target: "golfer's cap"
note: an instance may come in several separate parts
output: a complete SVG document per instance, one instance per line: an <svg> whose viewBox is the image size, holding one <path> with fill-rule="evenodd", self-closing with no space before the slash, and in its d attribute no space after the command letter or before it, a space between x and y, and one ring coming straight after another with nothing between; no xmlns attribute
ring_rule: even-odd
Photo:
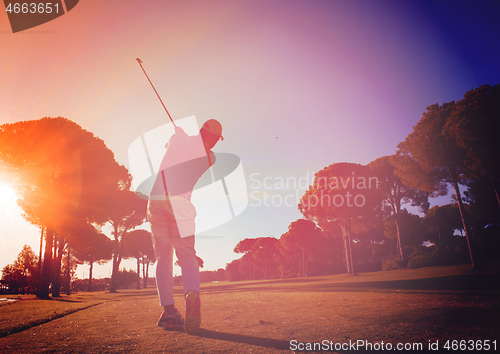
<svg viewBox="0 0 500 354"><path fill-rule="evenodd" d="M203 125L201 129L205 129L211 133L220 137L221 140L225 140L224 139L222 135L222 126L219 121L218 121L214 119L209 119L211 120L207 120Z"/></svg>

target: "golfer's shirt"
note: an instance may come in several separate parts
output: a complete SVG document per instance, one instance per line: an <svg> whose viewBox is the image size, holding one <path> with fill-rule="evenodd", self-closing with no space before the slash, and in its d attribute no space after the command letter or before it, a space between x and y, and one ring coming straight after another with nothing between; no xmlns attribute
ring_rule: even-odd
<svg viewBox="0 0 500 354"><path fill-rule="evenodd" d="M207 171L209 167L215 163L215 154L211 151L206 152L201 136L189 136L180 128L176 128L177 130L166 145L167 149L151 192L150 200L164 200L166 194L170 197L179 196L190 200L193 189L200 177Z"/></svg>

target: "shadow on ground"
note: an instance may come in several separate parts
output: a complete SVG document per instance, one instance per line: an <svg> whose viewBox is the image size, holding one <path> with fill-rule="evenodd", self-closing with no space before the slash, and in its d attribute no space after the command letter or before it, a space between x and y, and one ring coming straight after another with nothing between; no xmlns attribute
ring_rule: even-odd
<svg viewBox="0 0 500 354"><path fill-rule="evenodd" d="M214 331L206 329L200 328L196 336L213 339L246 344L254 345L262 347L278 349L285 350L290 350L290 345L289 341L271 339L267 338L258 337L228 333Z"/></svg>
<svg viewBox="0 0 500 354"><path fill-rule="evenodd" d="M0 338L1 338L17 333L22 332L29 329L55 320L86 309L102 304L103 303L95 303L87 306L71 310L65 311L61 313L55 313L55 312L47 317L42 317L30 322L23 322L16 325L12 327L6 328L0 331Z"/></svg>

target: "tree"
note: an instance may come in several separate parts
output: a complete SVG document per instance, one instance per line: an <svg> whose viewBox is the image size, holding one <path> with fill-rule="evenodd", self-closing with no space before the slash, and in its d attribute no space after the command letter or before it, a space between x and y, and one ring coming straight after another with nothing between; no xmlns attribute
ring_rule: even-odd
<svg viewBox="0 0 500 354"><path fill-rule="evenodd" d="M469 179L476 179L484 175L488 177L490 181L490 188L496 197L497 205L500 206L499 186L500 172L500 141L498 138L500 135L500 122L498 117L500 116L500 85L492 86L488 85L484 85L472 90L468 91L461 100L457 102L452 113L446 123L445 127L446 133L453 137L458 145L465 150L468 158L465 172Z"/></svg>
<svg viewBox="0 0 500 354"><path fill-rule="evenodd" d="M304 219L299 219L290 224L286 233L281 236L279 241L282 246L282 250L286 250L293 258L293 262L298 265L298 275L304 277L308 276L309 263L315 258L323 243L324 237L321 231L314 222Z"/></svg>
<svg viewBox="0 0 500 354"><path fill-rule="evenodd" d="M396 243L398 259L403 265L405 261L403 249L404 248L401 233L400 217L403 205L409 203L413 206L419 206L423 213L429 208L428 197L428 193L416 190L405 185L395 172L396 168L390 162L391 156L384 156L373 161L368 164L373 174L378 177L379 188L383 196L382 202L384 207L389 209L392 215L396 230Z"/></svg>
<svg viewBox="0 0 500 354"><path fill-rule="evenodd" d="M142 263L143 284L145 289L147 287L147 283L149 268L149 264L155 263L155 256L152 241L152 236L150 232L146 230L134 230L127 233L123 238L124 250L124 258L128 258L132 257L137 259L137 289L140 289L140 267Z"/></svg>
<svg viewBox="0 0 500 354"><path fill-rule="evenodd" d="M273 237L262 237L258 238L254 248L253 255L254 261L255 259L255 264L263 274L264 279L270 279L275 274L277 269L276 256L278 252L276 248L277 239Z"/></svg>
<svg viewBox="0 0 500 354"><path fill-rule="evenodd" d="M64 283L63 287L66 291L66 295L71 295L71 285L77 278L76 270L78 266L84 263L80 261L74 256L71 245L67 244L66 252L63 255L61 271L61 276L64 276Z"/></svg>
<svg viewBox="0 0 500 354"><path fill-rule="evenodd" d="M493 190L490 176L484 174L468 183L468 189L465 193L468 206L467 210L471 221L470 225L473 233L476 244L476 250L482 261L485 261L497 258L500 231L500 209L495 193L492 193Z"/></svg>
<svg viewBox="0 0 500 354"><path fill-rule="evenodd" d="M226 270L225 274L226 278L230 281L234 281L243 280L245 279L244 275L241 273L240 269L241 259L235 259L226 265Z"/></svg>
<svg viewBox="0 0 500 354"><path fill-rule="evenodd" d="M467 241L472 268L475 266L470 240L470 234L465 215L459 183L467 183L464 174L465 170L466 152L448 132L445 128L448 119L452 113L455 103L451 102L441 105L436 104L429 106L419 122L415 125L412 133L408 135L406 139L398 145L398 150L392 161L397 168L397 174L407 186L431 193L431 196L446 195L448 191L448 184L452 185L455 191L456 199Z"/></svg>
<svg viewBox="0 0 500 354"><path fill-rule="evenodd" d="M1 282L9 288L14 290L16 294L22 289L35 289L37 280L36 278L38 262L38 258L32 250L30 246L24 245L13 264L6 265L2 272L2 277Z"/></svg>
<svg viewBox="0 0 500 354"><path fill-rule="evenodd" d="M221 268L217 269L219 270L213 271L201 271L200 274L200 281L203 282L213 282L224 281L226 278L225 270Z"/></svg>
<svg viewBox="0 0 500 354"><path fill-rule="evenodd" d="M381 207L375 215L360 222L353 223L352 231L355 236L356 241L353 245L353 248L358 256L357 263L357 268L359 271L366 272L381 270L382 261L386 257L389 250L389 244L384 235L384 226L386 214ZM391 244L391 254L398 249ZM389 216L390 221L395 225L393 219Z"/></svg>
<svg viewBox="0 0 500 354"><path fill-rule="evenodd" d="M88 223L81 225L74 230L75 236L70 243L73 249L73 253L78 260L89 264L89 278L87 291L92 291L93 269L94 263L103 264L112 259L112 251L113 245L110 239L93 225Z"/></svg>
<svg viewBox="0 0 500 354"><path fill-rule="evenodd" d="M425 228L424 228L422 219L419 215L411 214L407 210L403 209L399 216L399 224L401 229L404 230L405 240L405 246L402 250L406 264L409 256L415 248L420 246L423 242L428 240ZM384 237L389 240L393 241L397 240L397 232L394 221L391 219L395 216L393 214L385 223Z"/></svg>
<svg viewBox="0 0 500 354"><path fill-rule="evenodd" d="M230 269L228 274L232 279L240 277L240 271L243 277L247 279L270 278L277 268L275 257L278 251L275 246L278 240L273 237L261 237L257 238L247 238L242 240L235 246L234 251L236 253L243 253L243 256L231 266L235 269ZM239 272L236 272L236 263L240 268ZM243 275L246 270L246 277Z"/></svg>
<svg viewBox="0 0 500 354"><path fill-rule="evenodd" d="M373 216L376 208L380 205L381 195L378 189L377 176L371 176L369 168L362 165L350 163L335 163L316 173L314 182L305 193L298 206L299 209L306 219L313 221L323 229L328 228L328 224L334 222L340 225L344 242L346 265L349 274L356 274L354 267L352 249L353 236L351 232L353 223L360 222Z"/></svg>
<svg viewBox="0 0 500 354"><path fill-rule="evenodd" d="M233 250L236 253L242 253L244 254L241 260L240 265L247 263L247 279L254 280L254 273L253 264L254 262L253 253L257 244L258 240L257 238L247 238L242 240L237 244Z"/></svg>
<svg viewBox="0 0 500 354"><path fill-rule="evenodd" d="M60 297L62 265L62 261L63 255L67 250L66 245L67 247L67 242L65 238L60 235L56 235L54 242L53 248L52 273L51 277L52 279L52 297Z"/></svg>
<svg viewBox="0 0 500 354"><path fill-rule="evenodd" d="M457 205L449 204L441 206L436 206L430 209L425 216L423 223L427 231L427 235L430 242L434 243L436 248L436 253L442 258L442 262L447 263L457 263L453 259L457 257L462 258L461 252L462 246L460 241L464 239L461 236L463 232L463 226L461 222L460 215ZM456 236L456 231L461 232L460 236Z"/></svg>
<svg viewBox="0 0 500 354"><path fill-rule="evenodd" d="M24 217L30 222L45 228L45 251L38 297L49 298L49 286L54 273L53 264L60 269L60 260L58 256L53 257L54 241L60 256L64 250L66 230L83 219L100 224L109 219L110 195L130 183L130 176L125 168L116 162L113 154L102 141L70 120L58 117L0 125L0 162L6 166L20 196L19 204L24 212ZM58 285L52 288L58 291Z"/></svg>
<svg viewBox="0 0 500 354"><path fill-rule="evenodd" d="M467 184L468 189L464 192L471 216L472 225L471 226L474 232L474 236L477 237L477 233L479 233L489 225L494 224L500 225L500 208L492 185L491 176L484 174L480 176L470 180Z"/></svg>
<svg viewBox="0 0 500 354"><path fill-rule="evenodd" d="M117 278L121 261L123 257L123 236L130 230L142 224L146 218L147 204L147 200L140 198L133 192L129 190L130 186L130 180L128 180L126 185L122 186L122 188L114 191L109 202L110 208L110 216L108 220L113 228L113 262L110 293L116 292L118 287Z"/></svg>

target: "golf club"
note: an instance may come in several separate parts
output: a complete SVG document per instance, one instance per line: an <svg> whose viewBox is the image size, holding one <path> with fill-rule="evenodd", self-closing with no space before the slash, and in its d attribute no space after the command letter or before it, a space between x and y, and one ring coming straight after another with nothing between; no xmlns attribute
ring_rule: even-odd
<svg viewBox="0 0 500 354"><path fill-rule="evenodd" d="M171 121L174 125L174 127L177 127L169 113L160 96L159 95L150 79L142 65L143 61L139 59L141 58L136 58L136 59L147 78L153 89L159 99L165 110ZM211 174L212 182L216 181L215 180L212 166L210 166L211 160L210 162L210 157L207 153L207 158L208 158L210 174ZM162 172L163 182L165 190L166 190L166 184L164 175L164 171L160 171Z"/></svg>
<svg viewBox="0 0 500 354"><path fill-rule="evenodd" d="M174 125L176 128L176 126L166 107L163 102L150 79L142 65L143 62L138 58L136 58L136 59L140 66L146 76L154 91L159 99L165 110L171 121Z"/></svg>

